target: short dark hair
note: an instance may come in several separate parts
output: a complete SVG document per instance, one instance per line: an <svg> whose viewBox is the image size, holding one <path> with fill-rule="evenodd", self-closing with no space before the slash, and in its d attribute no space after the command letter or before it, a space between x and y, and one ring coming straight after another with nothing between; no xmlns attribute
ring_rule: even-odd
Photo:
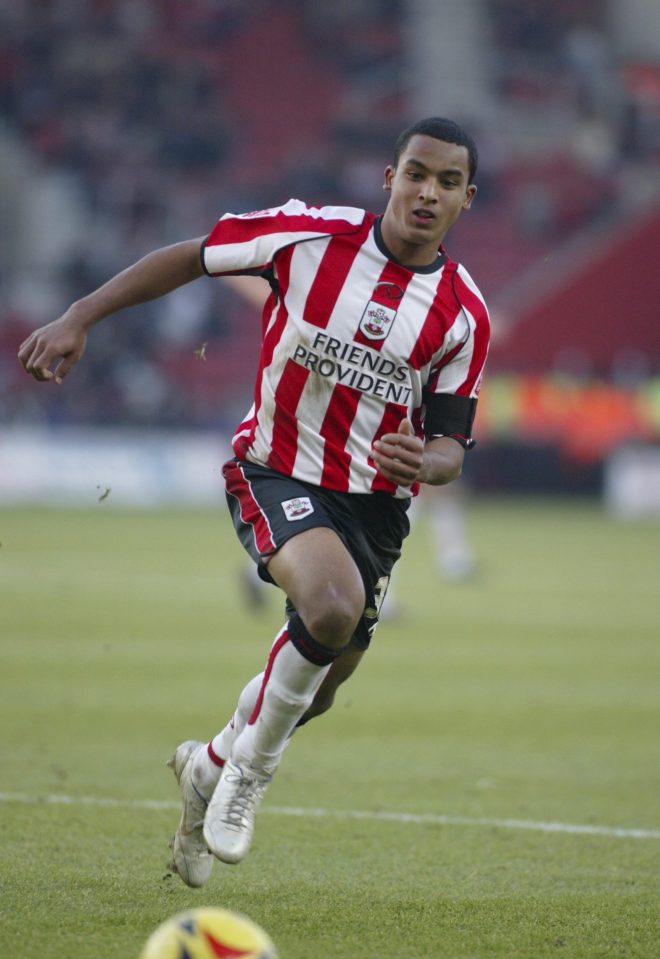
<svg viewBox="0 0 660 959"><path fill-rule="evenodd" d="M449 119L437 117L431 117L416 122L401 133L396 141L394 150L393 167L397 167L401 156L411 138L416 135L425 135L446 142L466 147L468 154L469 183L473 181L478 165L478 150L472 137L457 123Z"/></svg>

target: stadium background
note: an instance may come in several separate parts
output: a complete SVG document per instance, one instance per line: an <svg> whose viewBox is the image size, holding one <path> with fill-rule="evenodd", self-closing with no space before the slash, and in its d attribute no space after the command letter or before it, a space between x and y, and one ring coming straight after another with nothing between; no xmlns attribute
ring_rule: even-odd
<svg viewBox="0 0 660 959"><path fill-rule="evenodd" d="M660 247L660 44L656 0L368 0L322 2L198 0L0 0L0 729L0 954L28 959L127 959L165 918L202 901L245 912L270 933L284 959L374 959L385 955L424 959L656 959L658 948L658 559L660 548L658 454L660 395L657 252ZM249 610L239 583L243 557L223 502L219 470L229 433L250 400L260 319L223 281L204 281L97 327L82 362L60 389L25 376L15 357L22 338L108 276L158 245L207 232L220 213L301 197L382 206L381 175L394 135L414 117L437 112L455 115L475 131L482 153L478 201L447 239L450 252L464 260L492 305L496 335L465 479L476 492L466 513L479 573L463 583L440 582L430 524L416 521L394 584L404 614L381 625L367 665L341 690L334 710L297 736L264 804L252 854L230 877L217 865L204 891L192 891L164 872L180 800L166 761L181 738L211 736L234 708L234 692L263 666L264 642L281 626L281 601L273 588L263 609Z"/></svg>
<svg viewBox="0 0 660 959"><path fill-rule="evenodd" d="M259 322L256 313L222 282L200 282L96 329L85 361L61 390L39 387L22 373L15 359L17 345L36 326L56 317L71 302L153 247L208 232L221 213L275 205L294 195L313 203L346 202L382 210L381 171L398 131L419 115L451 114L473 130L481 149L478 203L448 237L449 252L466 263L492 306L495 336L478 422L479 454L469 459L468 478L477 490L604 494L617 510L657 512L651 488L658 469L654 447L660 431L660 325L657 321L658 278L654 263L660 243L660 50L655 0L358 0L321 4L302 0L244 3L227 0L18 1L1 5L0 229L2 234L0 329L0 494L5 498L80 498L88 446L134 464L134 495L163 464L186 458L180 433L195 434L187 475L206 467L204 438L215 437L221 445L250 402ZM203 492L176 475L161 496L194 498ZM57 480L31 468L46 450L59 454Z"/></svg>

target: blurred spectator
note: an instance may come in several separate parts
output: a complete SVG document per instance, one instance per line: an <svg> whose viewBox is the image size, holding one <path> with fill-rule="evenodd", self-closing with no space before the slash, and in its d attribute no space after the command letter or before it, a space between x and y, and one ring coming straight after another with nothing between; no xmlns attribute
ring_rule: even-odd
<svg viewBox="0 0 660 959"><path fill-rule="evenodd" d="M0 309L0 385L8 396L0 414L4 421L64 421L205 426L216 421L226 378L241 375L244 338L257 335L229 290L204 284L159 308L147 305L95 346L98 358L86 367L94 378L96 400L82 379L70 378L65 397L38 396L12 374L16 346L25 333L145 251L182 236L204 235L225 210L249 210L297 195L320 206L341 196L379 211L385 199L378 188L383 146L408 121L407 4L400 0L336 0L332 3L219 0L14 0L0 5L0 227L7 242L0 269L5 294ZM492 121L474 130L482 152L478 206L452 239L452 247L470 246L470 260L487 295L545 255L548 242L557 243L616 208L626 165L643 166L656 180L660 138L660 70L655 63L615 63L603 4L597 0L482 0L492 25L493 49L484 51L500 96ZM157 323L165 345L156 353L149 325ZM198 362L193 352L206 341L209 362Z"/></svg>

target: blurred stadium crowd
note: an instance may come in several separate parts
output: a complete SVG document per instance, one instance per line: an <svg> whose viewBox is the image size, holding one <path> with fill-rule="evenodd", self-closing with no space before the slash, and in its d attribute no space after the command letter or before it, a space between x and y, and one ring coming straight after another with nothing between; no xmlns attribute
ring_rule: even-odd
<svg viewBox="0 0 660 959"><path fill-rule="evenodd" d="M222 282L196 283L95 331L95 348L61 391L36 389L19 369L15 356L18 343L32 328L55 317L70 303L152 248L208 232L222 212L273 206L294 195L313 203L349 203L383 209L382 171L397 133L415 117L409 24L412 4L402 0L277 0L5 0L0 5L0 176L2 240L0 326L0 422L7 424L133 425L155 427L230 428L249 402L258 333L256 313ZM595 0L477 0L488 25L487 63L495 110L457 118L473 129L482 151L479 203L448 240L449 252L464 261L495 308L513 280L581 231L620 220L638 203L657 202L660 188L660 63L618 57L612 39L607 3ZM506 370L506 355L494 352L494 370ZM449 17L466 4L447 0ZM657 356L641 370L656 375ZM436 113L444 113L440 90Z"/></svg>

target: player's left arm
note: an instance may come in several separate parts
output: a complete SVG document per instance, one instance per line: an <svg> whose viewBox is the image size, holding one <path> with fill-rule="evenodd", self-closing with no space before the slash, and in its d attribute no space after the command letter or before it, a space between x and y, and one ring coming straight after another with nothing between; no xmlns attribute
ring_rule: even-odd
<svg viewBox="0 0 660 959"><path fill-rule="evenodd" d="M411 421L405 417L401 422L397 433L384 434L374 445L372 455L380 473L387 479L396 484L405 487L417 482L433 485L444 485L456 479L461 473L465 451L460 442L450 436L433 437L425 441L415 435Z"/></svg>
<svg viewBox="0 0 660 959"><path fill-rule="evenodd" d="M444 485L456 479L461 475L466 449L451 436L443 436L427 440L424 444L424 451L422 465L417 477L418 482L433 485Z"/></svg>
<svg viewBox="0 0 660 959"><path fill-rule="evenodd" d="M465 270L459 266L455 279L455 291L460 298L463 315L467 323L467 332L462 342L445 354L438 357L423 391L423 425L424 439L413 435L412 425L399 428L399 434L388 434L380 439L391 445L405 446L405 451L388 450L388 463L381 466L376 458L380 471L390 479L402 485L418 482L433 485L444 485L458 478L461 474L465 453L475 445L472 431L490 338L490 322L486 306L481 295ZM464 329L456 324L458 331Z"/></svg>

